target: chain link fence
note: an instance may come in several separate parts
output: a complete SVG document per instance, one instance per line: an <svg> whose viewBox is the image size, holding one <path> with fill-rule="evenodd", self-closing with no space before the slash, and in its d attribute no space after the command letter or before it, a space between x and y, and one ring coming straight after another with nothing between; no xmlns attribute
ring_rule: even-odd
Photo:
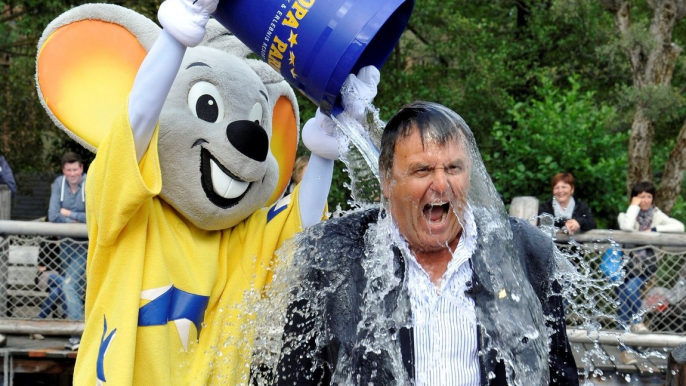
<svg viewBox="0 0 686 386"><path fill-rule="evenodd" d="M0 291L5 292L1 298L6 300L0 303L0 309L6 317L22 319L64 319L78 321L83 320L83 297L85 293L85 271L88 243L86 239L50 236L31 236L11 235L0 241L0 276L5 284Z"/></svg>
<svg viewBox="0 0 686 386"><path fill-rule="evenodd" d="M567 277L568 283L566 298L567 324L571 327L583 327L595 330L621 330L637 332L635 328L642 322L651 332L678 334L686 333L686 247L616 243L605 239L603 243L597 242L580 244L576 242L562 243L556 244L563 258L571 263L575 269L576 279Z"/></svg>
<svg viewBox="0 0 686 386"><path fill-rule="evenodd" d="M652 331L674 334L686 334L686 235L671 235L666 245L660 245L663 236L648 238L653 243L645 242L645 236L635 234L592 231L575 237L578 241L557 238L561 261L568 262L573 275L566 294L567 326L599 330L629 330L632 324L641 321ZM63 224L5 221L0 222L0 252L0 300L1 319L16 320L83 321L83 297L85 293L85 269L88 244L85 225L79 227Z"/></svg>
<svg viewBox="0 0 686 386"><path fill-rule="evenodd" d="M0 220L0 324L3 333L26 333L71 334L79 333L83 328L83 311L86 282L85 277L88 245L86 224L58 224L39 221L18 221Z"/></svg>

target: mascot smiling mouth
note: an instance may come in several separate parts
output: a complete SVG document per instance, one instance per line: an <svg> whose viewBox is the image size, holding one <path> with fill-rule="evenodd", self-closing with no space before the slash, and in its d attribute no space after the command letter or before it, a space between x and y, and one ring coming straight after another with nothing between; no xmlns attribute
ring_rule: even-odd
<svg viewBox="0 0 686 386"><path fill-rule="evenodd" d="M212 203L221 208L226 209L236 205L246 194L252 185L252 183L244 181L238 178L222 165L212 156L208 150L201 148L201 164L200 166L202 187L207 197Z"/></svg>

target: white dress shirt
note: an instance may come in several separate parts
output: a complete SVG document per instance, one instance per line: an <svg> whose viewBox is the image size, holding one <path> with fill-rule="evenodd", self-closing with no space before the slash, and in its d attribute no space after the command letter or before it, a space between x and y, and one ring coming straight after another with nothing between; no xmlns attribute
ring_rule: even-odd
<svg viewBox="0 0 686 386"><path fill-rule="evenodd" d="M476 247L477 232L473 215L470 210L466 210L464 229L452 258L440 282L440 289L433 285L427 272L423 269L409 249L405 240L395 228L395 239L407 263L407 281L413 318L414 355L415 381L417 386L436 386L441 385L480 386L480 367L478 358L477 325L475 303L465 292L471 287L472 273L469 261Z"/></svg>

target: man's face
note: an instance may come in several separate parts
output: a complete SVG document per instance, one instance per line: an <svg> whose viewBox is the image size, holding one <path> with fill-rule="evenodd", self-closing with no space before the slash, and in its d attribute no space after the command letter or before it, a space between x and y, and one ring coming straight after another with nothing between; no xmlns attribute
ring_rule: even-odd
<svg viewBox="0 0 686 386"><path fill-rule="evenodd" d="M71 163L67 163L63 165L62 171L67 180L69 184L73 185L80 184L83 172L83 165L79 162L73 162Z"/></svg>
<svg viewBox="0 0 686 386"><path fill-rule="evenodd" d="M448 141L445 145L441 145L430 139L426 139L423 146L418 130L413 130L411 135L396 141L393 164L390 177L385 179L383 185L384 196L389 200L391 214L399 228L400 233L406 238L412 251L432 252L448 247L455 247L462 229L459 217L463 218L466 196L469 186L469 175L471 162L463 146L455 140Z"/></svg>

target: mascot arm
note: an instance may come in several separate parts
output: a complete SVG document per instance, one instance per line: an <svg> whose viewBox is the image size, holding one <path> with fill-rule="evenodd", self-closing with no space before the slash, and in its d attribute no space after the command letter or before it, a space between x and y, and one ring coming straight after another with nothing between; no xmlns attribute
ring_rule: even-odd
<svg viewBox="0 0 686 386"><path fill-rule="evenodd" d="M325 208L332 180L334 161L330 159L324 158L313 153L310 158L302 180L300 184L299 197L299 201L300 215L303 229L316 224L321 220L323 212Z"/></svg>
<svg viewBox="0 0 686 386"><path fill-rule="evenodd" d="M129 120L134 139L137 159L140 162L148 147L163 106L181 64L186 48L169 34L166 30L163 30L144 60L136 76L128 102Z"/></svg>
<svg viewBox="0 0 686 386"><path fill-rule="evenodd" d="M304 144L313 153L301 182L299 196L300 212L303 229L319 222L325 207L332 180L333 168L333 161L340 156L336 134L336 123L318 109L314 118L310 119L303 127L302 138ZM380 72L373 66L368 66L361 69L357 75L350 74L342 87L351 91L343 96L344 113L348 114L356 120L361 122L365 117L366 107L377 94L377 86L380 80Z"/></svg>
<svg viewBox="0 0 686 386"><path fill-rule="evenodd" d="M134 138L137 158L139 163L147 149L164 104L183 59L186 48L195 46L201 42L205 34L205 27L210 15L216 8L218 0L167 0L159 7L158 16L163 30L144 60L137 74L128 102L129 120Z"/></svg>

